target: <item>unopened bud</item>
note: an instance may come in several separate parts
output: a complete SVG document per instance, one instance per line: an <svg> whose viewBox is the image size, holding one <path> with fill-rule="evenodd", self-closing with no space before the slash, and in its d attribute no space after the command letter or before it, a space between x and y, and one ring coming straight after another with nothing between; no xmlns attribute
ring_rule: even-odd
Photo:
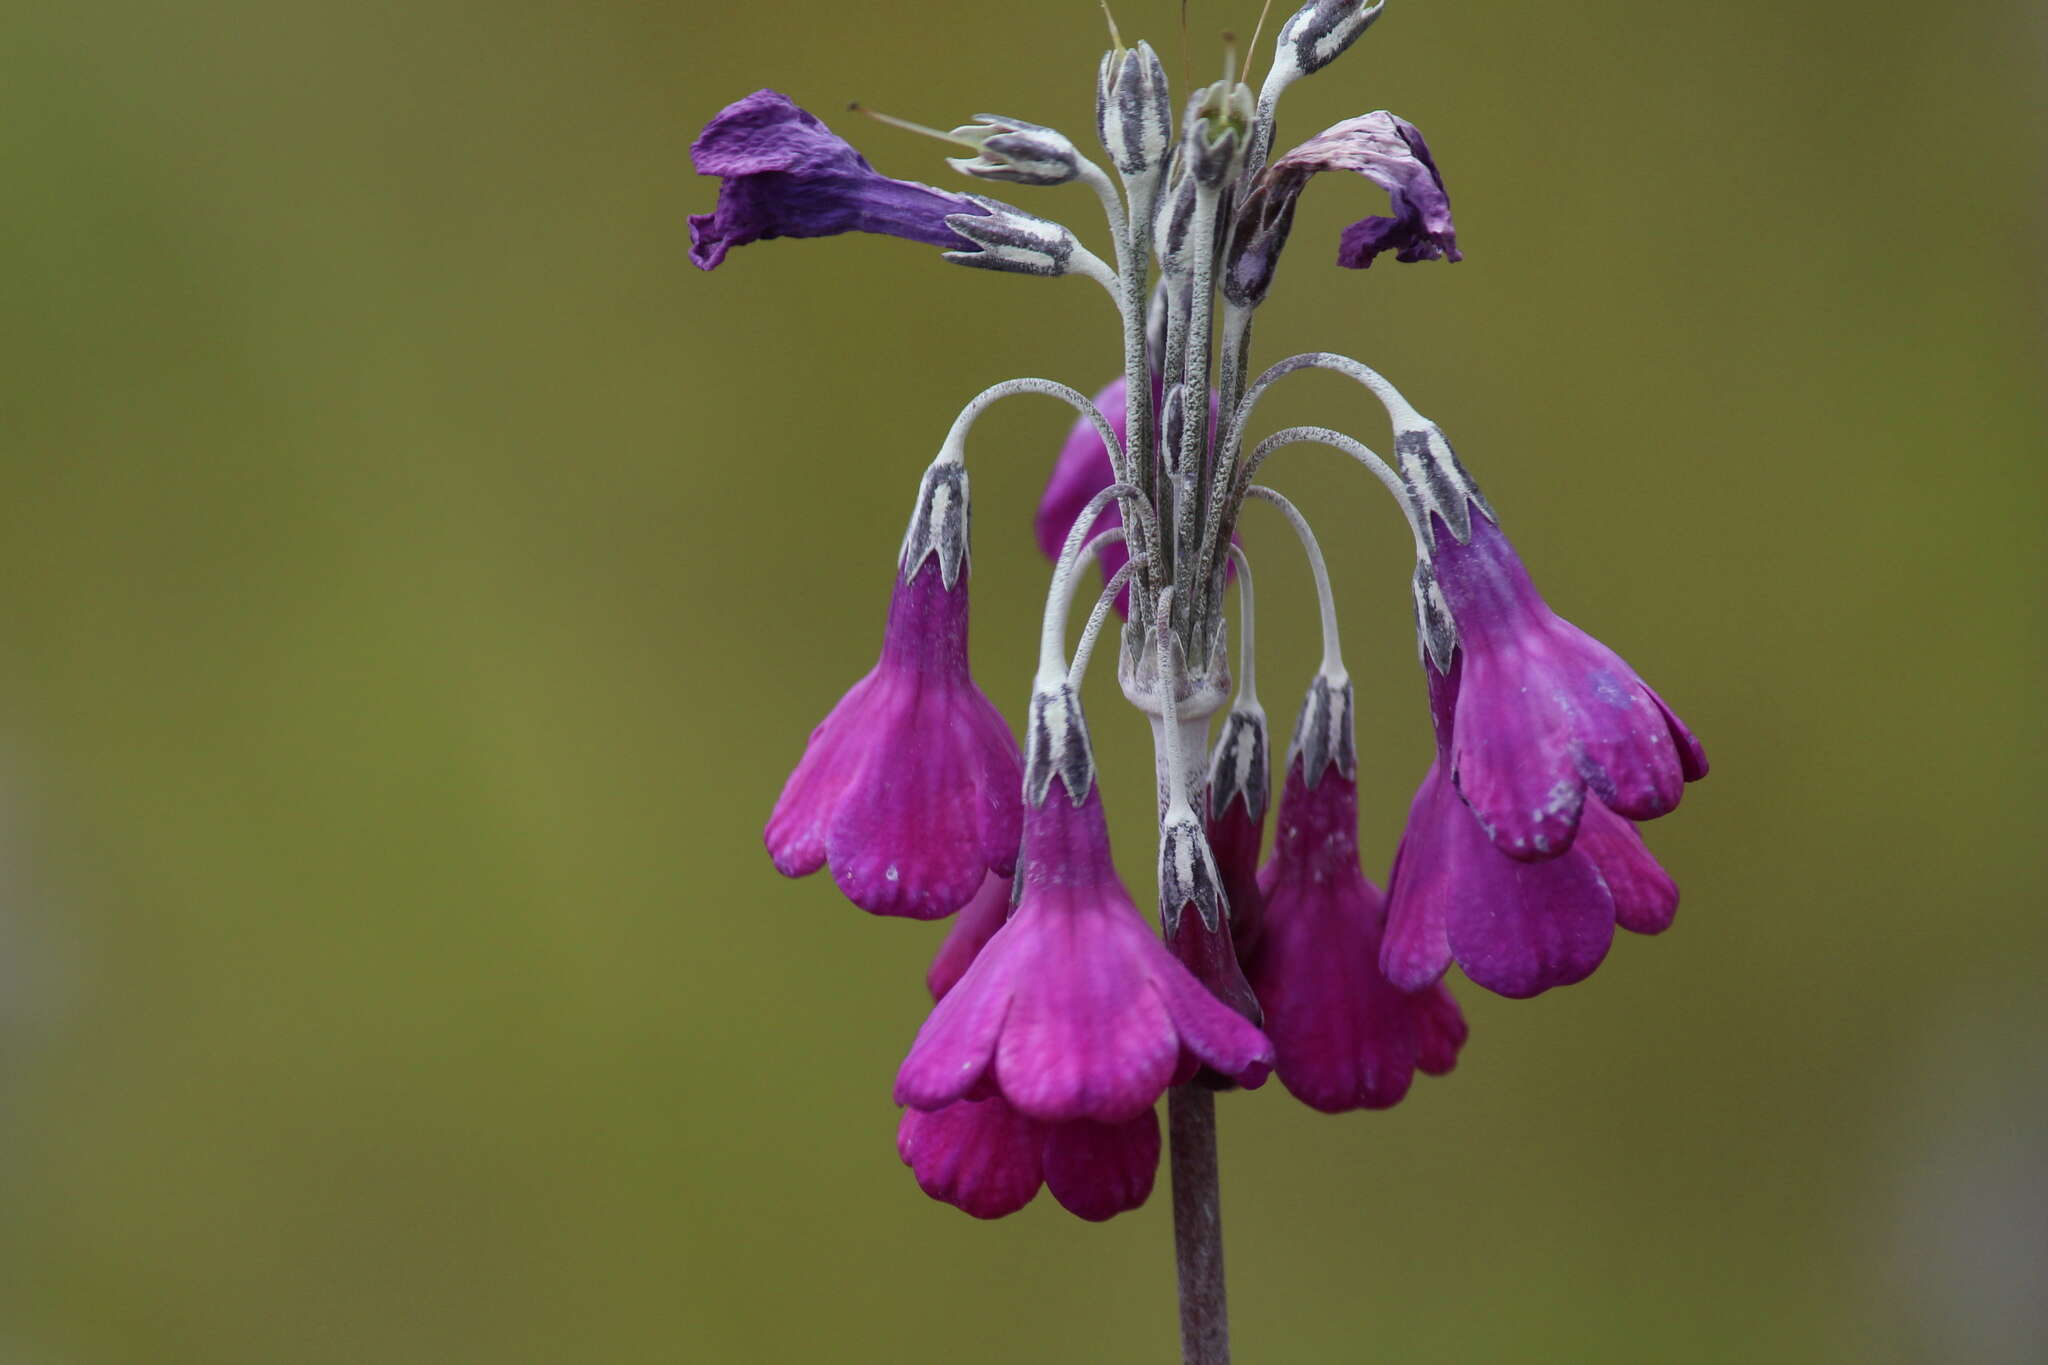
<svg viewBox="0 0 2048 1365"><path fill-rule="evenodd" d="M945 252L945 259L954 263L985 269L1041 276L1057 276L1072 273L1079 258L1092 259L1069 229L1058 223L979 196L969 196L987 209L987 214L954 214L945 219L948 229L974 243L980 250Z"/></svg>
<svg viewBox="0 0 2048 1365"><path fill-rule="evenodd" d="M1172 142L1171 113L1167 79L1161 62L1149 45L1141 40L1133 49L1114 49L1103 56L1098 75L1097 122L1100 141L1123 177L1130 180L1162 169Z"/></svg>
<svg viewBox="0 0 2048 1365"><path fill-rule="evenodd" d="M1311 0L1281 25L1276 44L1274 75L1287 80L1314 73L1338 57L1377 20L1384 8L1385 0Z"/></svg>
<svg viewBox="0 0 2048 1365"><path fill-rule="evenodd" d="M976 147L975 157L948 158L948 164L960 172L980 179L1038 186L1065 184L1080 175L1081 156L1068 138L1058 131L1025 121L988 114L978 114L975 123L951 130L950 139Z"/></svg>

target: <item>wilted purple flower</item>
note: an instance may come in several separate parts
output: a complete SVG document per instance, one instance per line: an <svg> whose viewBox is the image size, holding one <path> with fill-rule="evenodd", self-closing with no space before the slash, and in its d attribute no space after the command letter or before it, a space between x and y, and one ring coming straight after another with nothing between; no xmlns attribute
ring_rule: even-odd
<svg viewBox="0 0 2048 1365"><path fill-rule="evenodd" d="M1222 283L1227 298L1246 306L1263 300L1291 229L1297 201L1313 174L1331 169L1357 172L1388 192L1393 216L1369 216L1343 230L1336 264L1348 268L1367 268L1380 253L1393 250L1398 261L1461 260L1447 192L1421 133L1410 123L1383 110L1335 124L1276 159L1254 183L1239 211Z"/></svg>
<svg viewBox="0 0 2048 1365"><path fill-rule="evenodd" d="M1701 745L1656 693L1614 652L1550 610L1493 518L1474 503L1465 542L1437 519L1431 572L1455 624L1462 668L1452 720L1448 765L1459 791L1502 850L1517 858L1539 860L1556 856L1572 845L1587 789L1618 814L1640 821L1665 814L1679 803L1684 783L1704 777L1708 764Z"/></svg>
<svg viewBox="0 0 2048 1365"><path fill-rule="evenodd" d="M1066 1209L1089 1221L1101 1221L1144 1204L1154 1185L1161 1147L1157 1116L1150 1108L1120 1124L1080 1121L1047 1124L1021 1115L999 1096L981 1100L962 1100L935 1111L905 1110L899 1124L897 1151L926 1194L984 1220L1007 1216L1029 1203L1043 1183Z"/></svg>
<svg viewBox="0 0 2048 1365"><path fill-rule="evenodd" d="M899 565L880 660L817 727L775 807L763 837L777 868L787 876L807 875L826 865L849 900L874 913L931 920L967 905L991 871L1005 876L1014 869L1020 833L1021 771L1017 747L1003 718L972 680L968 658L967 485L962 467L943 461L928 471Z"/></svg>
<svg viewBox="0 0 2048 1365"><path fill-rule="evenodd" d="M777 237L821 237L852 231L880 233L958 251L973 246L946 226L947 215L987 213L976 199L880 175L862 156L815 117L779 93L764 88L724 108L691 145L693 163L699 174L723 177L715 212L690 217L692 263L707 271L719 265L730 248Z"/></svg>
<svg viewBox="0 0 2048 1365"><path fill-rule="evenodd" d="M1021 898L1010 916L926 1021L899 1072L895 1092L898 1104L935 1111L962 1099L1001 1095L1021 1114L1053 1123L1084 1119L1120 1125L1150 1108L1170 1083L1187 1078L1202 1063L1250 1088L1261 1083L1271 1066L1272 1050L1260 1031L1205 990L1150 929L1116 875L1098 790L1091 781L1078 805L1057 788L1025 812Z"/></svg>
<svg viewBox="0 0 2048 1365"><path fill-rule="evenodd" d="M1275 1074L1295 1097L1323 1112L1387 1108L1405 1097L1417 1068L1439 1075L1451 1070L1467 1032L1461 1011L1440 981L1411 994L1388 981L1379 966L1385 917L1383 898L1359 867L1356 784L1348 759L1350 746L1318 753L1302 745L1299 728L1278 809L1274 849L1259 878L1265 904L1263 935L1248 968L1276 1054Z"/></svg>
<svg viewBox="0 0 2048 1365"><path fill-rule="evenodd" d="M1458 710L1462 655L1447 677L1429 672L1439 753L1417 791L1389 880L1388 924L1379 962L1387 978L1404 990L1417 991L1438 979L1454 959L1475 984L1518 999L1584 979L1606 958L1616 922L1636 932L1655 933L1670 925L1677 901L1676 886L1652 857L1632 825L1597 802L1585 804L1577 837L1564 852L1536 861L1511 858L1493 844L1449 778L1445 754L1454 742L1448 718Z"/></svg>

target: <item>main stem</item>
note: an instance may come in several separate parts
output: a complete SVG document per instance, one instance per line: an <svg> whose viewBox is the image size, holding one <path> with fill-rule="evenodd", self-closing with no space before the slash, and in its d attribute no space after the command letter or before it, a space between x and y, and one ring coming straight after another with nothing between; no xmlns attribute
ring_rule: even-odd
<svg viewBox="0 0 2048 1365"><path fill-rule="evenodd" d="M1214 1092L1193 1083L1172 1087L1168 1099L1170 1160L1183 1365L1228 1365L1230 1354L1226 1287L1223 1254Z"/></svg>
<svg viewBox="0 0 2048 1365"><path fill-rule="evenodd" d="M1183 1365L1229 1365L1230 1353L1222 1235L1214 1092L1195 1081L1168 1090L1168 1134ZM1209 714L1177 717L1178 723L1169 727L1161 716L1151 714L1161 812L1167 808L1169 760L1166 745L1178 745L1183 772L1204 757ZM1158 685L1162 692L1175 686L1175 680L1162 675ZM1157 628L1167 628L1163 615Z"/></svg>

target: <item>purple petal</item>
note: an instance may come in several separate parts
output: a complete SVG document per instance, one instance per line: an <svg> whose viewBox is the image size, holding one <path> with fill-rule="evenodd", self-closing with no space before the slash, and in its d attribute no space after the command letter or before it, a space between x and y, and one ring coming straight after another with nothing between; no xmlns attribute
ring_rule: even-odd
<svg viewBox="0 0 2048 1365"><path fill-rule="evenodd" d="M1294 201L1314 173L1344 169L1361 175L1388 192L1393 212L1392 217L1369 217L1344 230L1336 263L1347 268L1366 268L1382 251L1393 250L1403 263L1434 259L1461 260L1447 193L1441 176L1418 129L1384 110L1335 124L1273 161L1247 205L1256 209L1267 242L1256 233L1251 238L1261 254L1263 274L1270 276L1270 258L1291 228Z"/></svg>
<svg viewBox="0 0 2048 1365"><path fill-rule="evenodd" d="M1442 1076L1452 1071L1469 1033L1469 1027L1455 999L1440 981L1418 995L1418 1068L1431 1076Z"/></svg>
<svg viewBox="0 0 2048 1365"><path fill-rule="evenodd" d="M1452 953L1468 977L1485 988L1511 998L1525 998L1584 979L1603 961L1612 940L1615 918L1614 901L1591 859L1576 851L1542 862L1517 861L1497 850L1467 811L1444 810L1447 825L1445 848L1454 868L1446 890L1446 931Z"/></svg>
<svg viewBox="0 0 2048 1365"><path fill-rule="evenodd" d="M1439 980L1452 962L1446 927L1447 901L1445 890L1451 870L1443 854L1443 827L1439 809L1446 798L1455 806L1458 799L1443 776L1440 762L1433 762L1411 803L1410 814L1388 878L1388 913L1380 960L1382 973L1401 990L1418 993Z"/></svg>
<svg viewBox="0 0 2048 1365"><path fill-rule="evenodd" d="M1022 1112L1049 1122L1083 1118L1120 1123L1149 1108L1172 1080L1181 1044L1163 1006L1137 975L1141 956L1130 951L1127 939L1133 931L1156 943L1134 908L1103 902L1054 905L1027 896L1011 923L1030 929L1032 954L1015 965L1019 976L1028 979L1002 1029L994 1070L1005 1097Z"/></svg>
<svg viewBox="0 0 2048 1365"><path fill-rule="evenodd" d="M900 1119L897 1145L899 1155L926 1194L984 1220L1015 1213L1031 1201L1042 1183L1042 1152L1046 1136L1043 1126L1016 1114L1001 1099L957 1103L934 1112L907 1110Z"/></svg>
<svg viewBox="0 0 2048 1365"><path fill-rule="evenodd" d="M1046 1185L1065 1208L1085 1220L1100 1221L1143 1205L1153 1188L1161 1149L1161 1136L1155 1111L1149 1109L1122 1124L1103 1124L1084 1121L1049 1126L1044 1143L1044 1176Z"/></svg>
<svg viewBox="0 0 2048 1365"><path fill-rule="evenodd" d="M1011 906L1011 879L991 872L973 899L959 912L927 972L927 988L935 1001L944 997L960 979L975 958L1006 920Z"/></svg>
<svg viewBox="0 0 2048 1365"><path fill-rule="evenodd" d="M851 231L885 234L946 248L964 249L972 245L945 225L948 214L985 214L987 210L971 198L880 175L850 146L815 117L775 91L760 90L724 108L692 143L692 160L699 174L723 177L714 213L690 216L692 262L707 271L718 266L732 247L777 237L820 237Z"/></svg>
<svg viewBox="0 0 2048 1365"><path fill-rule="evenodd" d="M1660 933L1672 924L1680 897L1677 885L1651 855L1637 829L1626 820L1595 805L1588 807L1575 847L1593 861L1614 898L1617 924L1641 935Z"/></svg>
<svg viewBox="0 0 2048 1365"><path fill-rule="evenodd" d="M823 721L812 731L801 759L791 773L764 829L764 842L777 869L786 877L801 877L815 872L825 865L825 827L849 783L858 775L867 744L859 720L874 703L872 693L886 685L879 667L852 686Z"/></svg>

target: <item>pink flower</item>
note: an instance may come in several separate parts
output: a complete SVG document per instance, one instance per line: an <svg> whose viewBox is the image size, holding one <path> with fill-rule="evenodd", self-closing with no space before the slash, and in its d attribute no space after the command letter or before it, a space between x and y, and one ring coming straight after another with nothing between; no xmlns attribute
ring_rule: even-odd
<svg viewBox="0 0 2048 1365"><path fill-rule="evenodd" d="M1091 779L1079 804L1055 786L1025 816L1021 897L1014 911L927 1019L898 1074L896 1102L926 1111L998 1094L1024 1117L1055 1123L1083 1120L1123 1125L1149 1110L1170 1083L1187 1078L1202 1064L1250 1088L1262 1083L1272 1064L1272 1048L1259 1030L1204 989L1151 930L1116 876L1098 790Z"/></svg>
<svg viewBox="0 0 2048 1365"><path fill-rule="evenodd" d="M1052 1125L1023 1117L999 1096L982 1100L963 1100L932 1112L906 1109L899 1123L897 1151L926 1194L984 1220L1007 1216L1031 1201L1043 1183L1066 1209L1089 1221L1100 1221L1143 1204L1152 1190L1161 1148L1159 1124L1150 1108L1118 1125L1082 1120Z"/></svg>
<svg viewBox="0 0 2048 1365"><path fill-rule="evenodd" d="M1014 869L1021 822L1021 769L1017 747L1005 721L976 685L969 670L966 475L959 465L940 463L927 473L895 585L880 660L815 729L766 826L764 840L778 871L800 877L829 864L835 882L853 903L873 913L932 920L953 913L972 899L990 872L1006 876Z"/></svg>
<svg viewBox="0 0 2048 1365"><path fill-rule="evenodd" d="M1385 917L1382 896L1361 871L1357 842L1357 803L1348 733L1340 747L1307 745L1299 726L1279 805L1274 849L1259 878L1265 902L1263 935L1249 971L1276 1054L1276 1072L1287 1090L1321 1112L1387 1108L1406 1096L1418 1067L1432 1075L1451 1070L1468 1029L1449 990L1434 981L1411 995L1385 978L1379 965ZM1344 683L1342 703L1332 711L1350 719L1349 686Z"/></svg>

